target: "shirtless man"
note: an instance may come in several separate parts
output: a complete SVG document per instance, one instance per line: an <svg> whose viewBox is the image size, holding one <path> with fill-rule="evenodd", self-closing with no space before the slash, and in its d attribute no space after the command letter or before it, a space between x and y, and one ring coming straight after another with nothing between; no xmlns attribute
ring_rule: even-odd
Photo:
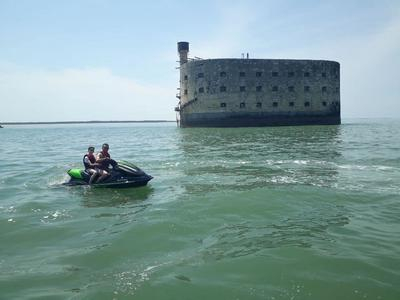
<svg viewBox="0 0 400 300"><path fill-rule="evenodd" d="M110 155L108 151L109 149L109 145L106 143L105 142L102 146L102 151L100 151L97 155L96 162L98 165L99 170L100 168L100 175L101 175L97 182L98 183L102 181L108 176L109 176L109 172L108 169L111 159Z"/></svg>

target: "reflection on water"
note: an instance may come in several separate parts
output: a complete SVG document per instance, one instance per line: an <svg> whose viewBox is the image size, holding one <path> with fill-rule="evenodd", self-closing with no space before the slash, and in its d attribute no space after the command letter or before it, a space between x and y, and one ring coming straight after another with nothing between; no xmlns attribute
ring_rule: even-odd
<svg viewBox="0 0 400 300"><path fill-rule="evenodd" d="M237 128L233 130L228 128L191 128L182 130L178 144L182 151L183 172L192 180L186 180L183 184L187 192L200 192L204 190L217 190L221 187L225 188L242 190L271 185L290 184L299 184L321 186L332 186L336 184L338 173L338 162L341 158L341 126L301 126L295 127Z"/></svg>
<svg viewBox="0 0 400 300"><path fill-rule="evenodd" d="M84 186L86 187L70 187L76 189L75 194L77 195L79 194L82 199L83 206L88 207L102 207L125 206L134 205L144 201L150 197L154 190L151 186L147 186L138 188L121 189L103 188L95 188Z"/></svg>

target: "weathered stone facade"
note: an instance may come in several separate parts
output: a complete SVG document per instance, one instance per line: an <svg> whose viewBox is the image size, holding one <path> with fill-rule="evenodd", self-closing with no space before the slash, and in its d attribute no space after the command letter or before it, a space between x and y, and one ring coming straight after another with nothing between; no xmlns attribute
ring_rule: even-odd
<svg viewBox="0 0 400 300"><path fill-rule="evenodd" d="M184 53L180 52L180 88L178 97L180 101L177 110L180 116L180 123L182 127L200 126L224 126L228 127L241 126L296 125L305 124L340 124L340 66L338 62L321 60L260 59L211 59L187 60L188 44L184 44Z"/></svg>

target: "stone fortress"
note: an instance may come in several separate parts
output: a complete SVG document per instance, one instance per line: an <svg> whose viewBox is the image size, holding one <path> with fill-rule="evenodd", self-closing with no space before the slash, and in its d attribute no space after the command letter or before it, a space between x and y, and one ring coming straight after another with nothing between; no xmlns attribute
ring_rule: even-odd
<svg viewBox="0 0 400 300"><path fill-rule="evenodd" d="M177 97L180 101L175 109L178 113L178 120L181 127L238 127L261 126L300 125L329 125L340 124L340 66L338 62L321 60L269 59L251 59L247 58L231 59L188 59L189 42L178 42L178 48L180 68L180 85Z"/></svg>

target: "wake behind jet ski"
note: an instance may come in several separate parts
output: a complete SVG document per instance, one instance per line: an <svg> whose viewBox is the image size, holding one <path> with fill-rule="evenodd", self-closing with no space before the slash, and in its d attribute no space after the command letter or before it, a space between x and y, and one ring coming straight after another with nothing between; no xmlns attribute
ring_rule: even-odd
<svg viewBox="0 0 400 300"><path fill-rule="evenodd" d="M145 186L153 177L147 174L142 170L138 167L131 163L124 161L119 161L109 160L112 167L108 170L110 174L105 179L98 183L91 184L92 186L105 187L119 188L130 187L136 187ZM89 185L91 174L85 170L77 168L71 169L66 173L71 177L69 181L63 184L68 186L83 185Z"/></svg>

